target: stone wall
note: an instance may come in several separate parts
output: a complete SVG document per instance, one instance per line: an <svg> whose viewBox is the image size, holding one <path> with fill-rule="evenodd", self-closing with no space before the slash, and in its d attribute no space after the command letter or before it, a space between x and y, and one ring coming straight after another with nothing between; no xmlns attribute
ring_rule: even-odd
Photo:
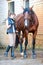
<svg viewBox="0 0 43 65"><path fill-rule="evenodd" d="M8 35L6 33L6 27L5 23L1 23L3 24L0 24L0 43L1 45L5 45L6 46L9 42Z"/></svg>

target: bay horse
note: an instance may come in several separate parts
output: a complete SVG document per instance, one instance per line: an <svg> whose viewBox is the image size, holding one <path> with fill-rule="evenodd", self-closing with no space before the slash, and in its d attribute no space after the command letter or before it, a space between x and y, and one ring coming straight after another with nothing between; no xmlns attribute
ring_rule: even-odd
<svg viewBox="0 0 43 65"><path fill-rule="evenodd" d="M22 31L23 35L21 36L25 37L25 43L24 56L26 59L27 55L26 50L28 42L28 33L32 33L33 34L32 45L32 54L35 55L35 42L37 33L38 27L39 24L38 19L36 15L33 10L29 8L29 12L28 10L24 11L24 13L22 13L16 16L15 22L17 31L20 32ZM22 52L23 51L22 48L22 42L20 40L20 51ZM21 37L21 39L22 39L22 38Z"/></svg>

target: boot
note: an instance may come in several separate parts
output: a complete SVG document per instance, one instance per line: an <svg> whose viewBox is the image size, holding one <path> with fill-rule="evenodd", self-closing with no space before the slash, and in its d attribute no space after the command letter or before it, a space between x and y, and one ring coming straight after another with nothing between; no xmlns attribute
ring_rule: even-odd
<svg viewBox="0 0 43 65"><path fill-rule="evenodd" d="M10 49L10 48L9 44L7 48L6 47L6 52L4 54L7 58L8 54L8 53Z"/></svg>
<svg viewBox="0 0 43 65"><path fill-rule="evenodd" d="M14 54L14 47L12 45L11 50L11 57L15 57Z"/></svg>

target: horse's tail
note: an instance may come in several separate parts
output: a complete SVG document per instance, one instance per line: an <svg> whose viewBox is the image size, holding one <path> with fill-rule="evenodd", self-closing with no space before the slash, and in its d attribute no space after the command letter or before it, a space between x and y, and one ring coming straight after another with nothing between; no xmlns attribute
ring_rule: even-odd
<svg viewBox="0 0 43 65"><path fill-rule="evenodd" d="M17 48L19 43L19 38L17 34L16 36L15 47L16 48Z"/></svg>

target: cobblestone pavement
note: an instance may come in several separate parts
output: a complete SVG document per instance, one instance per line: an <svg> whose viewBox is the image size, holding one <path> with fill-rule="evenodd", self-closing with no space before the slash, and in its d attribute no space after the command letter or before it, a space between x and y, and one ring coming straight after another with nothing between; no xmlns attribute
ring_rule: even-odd
<svg viewBox="0 0 43 65"><path fill-rule="evenodd" d="M43 52L41 51L37 51L37 56L34 60L31 56L31 52L29 50L28 54L28 58L24 59L25 58L21 57L20 52L15 52L16 58L15 59L10 57L10 53L9 51L9 56L7 57L4 56L4 51L1 50L0 53L0 65L43 65Z"/></svg>

